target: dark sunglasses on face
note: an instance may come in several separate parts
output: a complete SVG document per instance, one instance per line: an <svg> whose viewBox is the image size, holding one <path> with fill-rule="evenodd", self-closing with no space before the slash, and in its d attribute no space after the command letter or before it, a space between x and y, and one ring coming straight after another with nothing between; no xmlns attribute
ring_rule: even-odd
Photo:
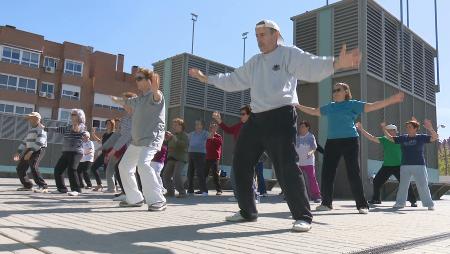
<svg viewBox="0 0 450 254"><path fill-rule="evenodd" d="M135 79L137 81L141 81L147 78L144 76L136 76Z"/></svg>
<svg viewBox="0 0 450 254"><path fill-rule="evenodd" d="M332 92L334 93L342 91L342 89L340 88L336 88L338 89L333 89Z"/></svg>

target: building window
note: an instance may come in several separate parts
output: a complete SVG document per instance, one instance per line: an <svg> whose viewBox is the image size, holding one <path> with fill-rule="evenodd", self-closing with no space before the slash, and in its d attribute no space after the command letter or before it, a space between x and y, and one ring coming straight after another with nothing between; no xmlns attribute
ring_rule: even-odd
<svg viewBox="0 0 450 254"><path fill-rule="evenodd" d="M32 79L24 77L13 76L5 74L0 74L0 89L16 90L19 91L30 93L36 93L36 79Z"/></svg>
<svg viewBox="0 0 450 254"><path fill-rule="evenodd" d="M62 86L61 98L64 98L72 100L80 100L80 87L72 85L64 84Z"/></svg>
<svg viewBox="0 0 450 254"><path fill-rule="evenodd" d="M22 115L31 113L34 109L32 105L28 104L24 104L11 102L5 101L0 101L0 112L4 113L17 114Z"/></svg>
<svg viewBox="0 0 450 254"><path fill-rule="evenodd" d="M95 93L94 96L94 106L96 107L103 108L111 110L124 111L123 107L115 103L111 100L111 95L107 95L98 93Z"/></svg>
<svg viewBox="0 0 450 254"><path fill-rule="evenodd" d="M44 59L44 67L52 67L56 68L57 64L57 60L56 58L48 57L46 56Z"/></svg>
<svg viewBox="0 0 450 254"><path fill-rule="evenodd" d="M92 121L92 127L98 128L97 129L97 131L104 132L102 131L106 131L106 120L108 119L94 118Z"/></svg>
<svg viewBox="0 0 450 254"><path fill-rule="evenodd" d="M3 47L2 60L4 62L11 63L20 64L20 51L21 50L8 47Z"/></svg>
<svg viewBox="0 0 450 254"><path fill-rule="evenodd" d="M54 97L54 84L45 82L42 82L41 85L40 90L40 94L41 92L43 97L45 92L45 97Z"/></svg>
<svg viewBox="0 0 450 254"><path fill-rule="evenodd" d="M80 100L79 93L80 92L76 92L68 90L63 90L62 93L62 98L64 98L74 100Z"/></svg>
<svg viewBox="0 0 450 254"><path fill-rule="evenodd" d="M70 121L71 110L62 108L59 108L58 116L58 120L61 121L69 123Z"/></svg>
<svg viewBox="0 0 450 254"><path fill-rule="evenodd" d="M30 67L36 68L39 66L40 54L29 51L17 49L15 48L3 46L2 49L2 59L0 59L4 62L18 64L24 65Z"/></svg>
<svg viewBox="0 0 450 254"><path fill-rule="evenodd" d="M16 89L23 92L32 93L36 93L36 80L29 79L23 78L19 78L18 89Z"/></svg>
<svg viewBox="0 0 450 254"><path fill-rule="evenodd" d="M65 60L65 64L64 73L67 74L77 76L82 76L83 64L83 63L70 60Z"/></svg>
<svg viewBox="0 0 450 254"><path fill-rule="evenodd" d="M39 65L39 54L38 54L31 52L26 51L22 51L22 57L21 64L30 67L37 68Z"/></svg>

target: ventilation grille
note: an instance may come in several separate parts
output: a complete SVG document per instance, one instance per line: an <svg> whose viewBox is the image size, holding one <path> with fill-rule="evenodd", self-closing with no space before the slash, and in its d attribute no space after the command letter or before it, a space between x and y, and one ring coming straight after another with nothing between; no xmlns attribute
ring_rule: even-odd
<svg viewBox="0 0 450 254"><path fill-rule="evenodd" d="M251 100L250 89L248 89L244 91L243 94L243 105L250 105Z"/></svg>
<svg viewBox="0 0 450 254"><path fill-rule="evenodd" d="M416 40L413 40L413 71L414 69L413 76L413 80L414 94L422 98L424 98L424 58L423 47L422 43Z"/></svg>
<svg viewBox="0 0 450 254"><path fill-rule="evenodd" d="M412 92L412 64L411 43L411 34L405 31L403 34L403 71L401 75L401 88L402 88L408 91Z"/></svg>
<svg viewBox="0 0 450 254"><path fill-rule="evenodd" d="M358 1L353 1L352 3L339 6L334 9L334 55L338 56L341 48L343 44L347 44L347 49L350 50L358 47Z"/></svg>
<svg viewBox="0 0 450 254"><path fill-rule="evenodd" d="M189 76L188 77L187 81L186 94L186 105L204 108L205 104L205 96L206 88L205 84ZM198 69L204 73L206 73L206 63L200 59L190 56L188 62L188 69L194 68Z"/></svg>
<svg viewBox="0 0 450 254"><path fill-rule="evenodd" d="M317 55L317 16L313 16L300 20L296 20L295 27L295 36L296 34L295 42L296 46L312 54Z"/></svg>
<svg viewBox="0 0 450 254"><path fill-rule="evenodd" d="M163 93L164 91L163 92L164 76L164 62L162 62L155 65L154 66L154 72L158 73L160 77L160 89Z"/></svg>
<svg viewBox="0 0 450 254"><path fill-rule="evenodd" d="M183 58L181 57L177 57L172 60L172 69L171 78L170 97L170 101L169 106L181 105L181 101L183 76Z"/></svg>
<svg viewBox="0 0 450 254"><path fill-rule="evenodd" d="M212 85L207 84L207 88L206 105L207 110L218 111L223 111L224 109L224 101L225 93L223 90L219 89ZM212 63L210 63L208 67L208 75L214 75L220 73L224 73L226 69L222 66Z"/></svg>
<svg viewBox="0 0 450 254"><path fill-rule="evenodd" d="M381 10L374 7L369 4L367 11L367 41L368 67L368 71L382 78L383 76L383 71L382 54L380 53L383 49L382 42L380 38L382 38L382 15Z"/></svg>
<svg viewBox="0 0 450 254"><path fill-rule="evenodd" d="M425 48L425 88L426 92L425 97L427 101L434 103L436 102L435 89L435 80L434 59L434 55L432 50L428 48Z"/></svg>
<svg viewBox="0 0 450 254"><path fill-rule="evenodd" d="M398 40L399 42L398 35L398 22L386 17L385 20L385 79L396 85L398 84Z"/></svg>

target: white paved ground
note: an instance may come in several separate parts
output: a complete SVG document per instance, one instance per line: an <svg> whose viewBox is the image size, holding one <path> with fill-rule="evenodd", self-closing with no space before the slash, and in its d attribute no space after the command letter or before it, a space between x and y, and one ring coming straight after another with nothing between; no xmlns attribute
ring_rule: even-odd
<svg viewBox="0 0 450 254"><path fill-rule="evenodd" d="M231 214L237 210L237 204L226 201L231 194L220 197L191 197L187 199L169 199L169 208L161 213L148 212L145 206L138 208L119 208L117 202L113 202L108 194L88 192L80 197L69 197L65 195L17 192L18 180L2 178L0 182L0 253L193 253L350 253L419 239L432 236L441 237L436 241L426 241L420 245L395 250L401 253L450 253L450 196L445 196L443 200L437 201L435 211L429 211L425 208L407 208L400 210L391 209L393 202L386 202L375 208L367 215L358 215L353 201L335 201L335 210L328 212L314 212L313 229L307 233L295 233L290 231L292 223L287 206L277 194L279 190L273 192L271 197L261 199L262 203L258 205L260 216L257 222L236 224L224 222L224 217Z"/></svg>

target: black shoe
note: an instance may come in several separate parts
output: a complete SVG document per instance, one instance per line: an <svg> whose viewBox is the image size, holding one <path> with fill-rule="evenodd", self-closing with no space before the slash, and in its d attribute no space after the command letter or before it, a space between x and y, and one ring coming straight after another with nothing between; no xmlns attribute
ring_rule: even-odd
<svg viewBox="0 0 450 254"><path fill-rule="evenodd" d="M368 203L371 204L381 204L381 201L379 200L369 200Z"/></svg>
<svg viewBox="0 0 450 254"><path fill-rule="evenodd" d="M412 203L411 202L411 207L417 207L418 206L416 202Z"/></svg>
<svg viewBox="0 0 450 254"><path fill-rule="evenodd" d="M201 191L196 191L198 192L194 192L194 194L199 195L203 194L203 192Z"/></svg>
<svg viewBox="0 0 450 254"><path fill-rule="evenodd" d="M114 197L118 197L122 195L126 195L122 192L114 194Z"/></svg>

